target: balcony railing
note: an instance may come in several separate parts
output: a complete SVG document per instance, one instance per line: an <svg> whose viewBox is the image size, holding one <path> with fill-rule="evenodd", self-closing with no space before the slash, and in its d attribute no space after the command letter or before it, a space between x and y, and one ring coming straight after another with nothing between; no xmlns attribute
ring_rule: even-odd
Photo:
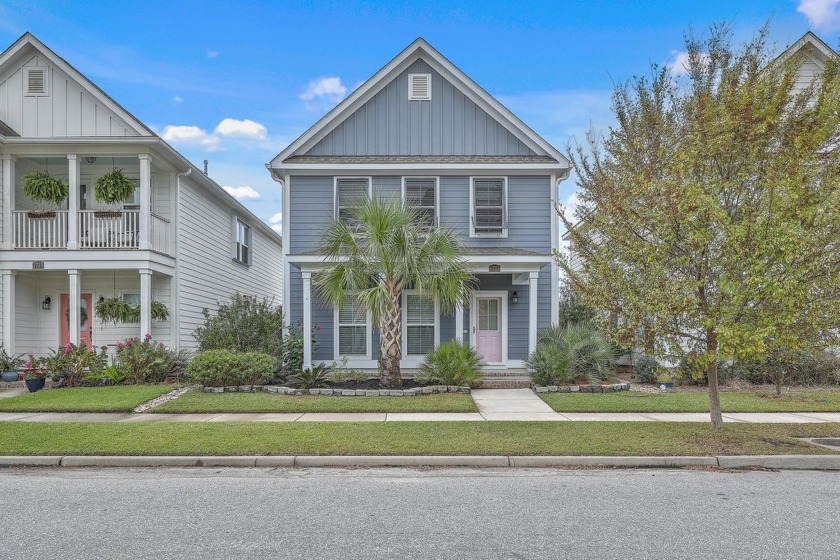
<svg viewBox="0 0 840 560"><path fill-rule="evenodd" d="M170 254L170 221L153 213L152 212L151 217L150 245L152 250L166 254Z"/></svg>
<svg viewBox="0 0 840 560"><path fill-rule="evenodd" d="M125 211L105 211L83 210L78 212L79 220L79 247L85 249L136 249L139 245L139 210Z"/></svg>
<svg viewBox="0 0 840 560"><path fill-rule="evenodd" d="M77 215L78 223L78 241L80 249L120 249L124 250L139 249L139 232L140 210L103 211L99 210L80 210ZM47 212L13 211L13 232L15 249L66 249L68 242L68 210ZM170 255L171 235L170 221L155 214L151 214L149 238L151 250Z"/></svg>
<svg viewBox="0 0 840 560"><path fill-rule="evenodd" d="M47 249L66 248L67 242L67 223L68 211L60 211L38 212L32 211L14 211L13 216L13 225L15 248L24 249Z"/></svg>

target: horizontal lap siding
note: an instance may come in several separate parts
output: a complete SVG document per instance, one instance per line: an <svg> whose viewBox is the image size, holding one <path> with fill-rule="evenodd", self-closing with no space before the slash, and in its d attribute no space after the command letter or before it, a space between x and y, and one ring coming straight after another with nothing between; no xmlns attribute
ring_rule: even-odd
<svg viewBox="0 0 840 560"><path fill-rule="evenodd" d="M330 176L294 176L290 178L289 225L283 229L287 232L285 242L289 244L289 250L291 254L309 251L317 248L321 234L328 223L333 219L334 209L334 178Z"/></svg>
<svg viewBox="0 0 840 560"><path fill-rule="evenodd" d="M534 155L532 151L499 122L494 119L424 61L418 59L367 102L356 110L308 151L308 155ZM427 73L432 74L431 101L409 101L408 96L408 77L410 73Z"/></svg>
<svg viewBox="0 0 840 560"><path fill-rule="evenodd" d="M232 221L235 211L208 194L188 180L181 180L178 251L179 271L180 329L180 343L183 348L194 349L196 345L193 335L195 329L204 323L203 309L207 308L213 313L236 292L271 300L278 306L282 300L282 250L279 244L268 238L255 224L251 224L252 240L252 265L247 267L236 263L232 260Z"/></svg>
<svg viewBox="0 0 840 560"><path fill-rule="evenodd" d="M501 275L477 275L479 284L476 290L489 291L504 291L509 293L516 289L518 297L518 303L514 304L508 301L508 358L512 360L525 359L527 355L529 318L529 289L527 285L518 285L514 286L510 275L501 274ZM469 324L470 331L475 317L471 309Z"/></svg>

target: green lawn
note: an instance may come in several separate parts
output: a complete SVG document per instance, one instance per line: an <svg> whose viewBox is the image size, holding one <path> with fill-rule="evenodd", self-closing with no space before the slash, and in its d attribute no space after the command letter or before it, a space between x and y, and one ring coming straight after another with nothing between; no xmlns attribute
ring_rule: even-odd
<svg viewBox="0 0 840 560"><path fill-rule="evenodd" d="M126 412L147 401L173 390L175 386L167 385L136 385L128 386L94 387L49 389L0 400L0 412Z"/></svg>
<svg viewBox="0 0 840 560"><path fill-rule="evenodd" d="M830 450L801 442L794 437L840 437L840 424L728 424L718 431L705 424L679 423L532 422L326 423L50 423L0 422L0 455L247 455L251 454L374 455L656 455L809 454L831 454Z"/></svg>
<svg viewBox="0 0 840 560"><path fill-rule="evenodd" d="M316 412L324 413L337 412L477 412L478 410L470 395L464 394L437 394L409 397L345 397L313 395L299 396L280 395L271 393L206 393L198 391L191 391L150 411L158 413L267 413L278 412L293 413Z"/></svg>
<svg viewBox="0 0 840 560"><path fill-rule="evenodd" d="M544 393L540 395L556 412L709 412L708 396L707 392L670 392L657 394L634 392L604 393ZM721 407L724 412L840 412L840 391L787 393L777 398L773 392L727 391L721 393Z"/></svg>

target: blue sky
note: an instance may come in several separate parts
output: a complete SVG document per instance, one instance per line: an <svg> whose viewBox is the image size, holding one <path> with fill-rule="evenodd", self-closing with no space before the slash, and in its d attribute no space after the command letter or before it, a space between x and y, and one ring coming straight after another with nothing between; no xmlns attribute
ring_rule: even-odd
<svg viewBox="0 0 840 560"><path fill-rule="evenodd" d="M29 30L197 164L209 158L211 177L226 186L259 216L279 229L280 189L263 168L266 162L418 36L422 36L561 151L571 139L581 139L589 128L604 129L610 125L609 99L613 84L648 71L650 63L673 64L683 47L683 34L690 27L699 30L725 19L733 25L736 40L746 38L770 17L774 44L781 49L811 28L834 47L840 30L840 0L688 1L650 2L607 0L532 2L494 1L385 3L371 2L163 2L65 2L0 0L0 50ZM561 187L561 199L572 198L575 185L568 181Z"/></svg>

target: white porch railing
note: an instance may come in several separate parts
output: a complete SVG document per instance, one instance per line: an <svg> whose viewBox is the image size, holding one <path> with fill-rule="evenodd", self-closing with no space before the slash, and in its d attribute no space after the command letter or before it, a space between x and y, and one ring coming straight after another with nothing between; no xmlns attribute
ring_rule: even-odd
<svg viewBox="0 0 840 560"><path fill-rule="evenodd" d="M18 249L66 249L68 235L67 222L68 211L59 211L38 213L30 211L13 211L14 248Z"/></svg>
<svg viewBox="0 0 840 560"><path fill-rule="evenodd" d="M170 253L170 221L162 217L152 213L151 218L150 245L152 250L169 255Z"/></svg>
<svg viewBox="0 0 840 560"><path fill-rule="evenodd" d="M79 232L79 247L85 249L138 249L139 229L139 210L119 211L104 211L82 210L78 212Z"/></svg>

